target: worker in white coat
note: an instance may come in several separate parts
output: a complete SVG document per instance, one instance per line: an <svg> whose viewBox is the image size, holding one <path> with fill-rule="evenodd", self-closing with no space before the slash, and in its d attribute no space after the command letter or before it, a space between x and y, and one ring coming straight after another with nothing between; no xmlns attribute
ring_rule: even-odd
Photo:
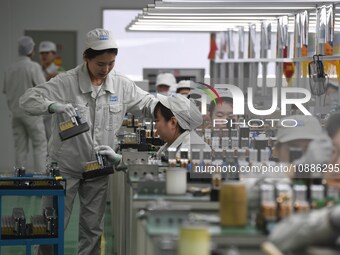
<svg viewBox="0 0 340 255"><path fill-rule="evenodd" d="M333 254L339 254L339 251L335 249L331 252L330 248L336 248L340 235L340 205L314 210L307 214L302 214L294 215L277 224L269 236L269 241L273 243L281 251L288 254L313 254ZM340 113L338 112L330 116L330 117L327 121L326 128L328 135L331 137L333 146L333 152L331 158L327 163L331 168L327 169L323 168L324 176L328 187L340 188L339 170L340 158ZM325 147L319 142L314 148L316 154L324 154ZM311 246L320 246L317 248L311 248Z"/></svg>
<svg viewBox="0 0 340 255"><path fill-rule="evenodd" d="M156 129L161 139L166 142L159 150L157 153L157 158L168 158L168 149L171 147L176 149L176 157L180 157L180 151L182 147L188 149L190 158L190 152L193 146L201 150L207 149L211 151L210 146L204 142L200 136L198 136L194 129L201 125L203 121L202 115L194 103L183 95L177 94L173 94L166 96L158 94L157 97L160 101L156 106L154 112Z"/></svg>
<svg viewBox="0 0 340 255"><path fill-rule="evenodd" d="M95 29L87 33L86 40L86 49L83 54L84 62L75 68L64 73L60 73L49 81L33 89L27 91L20 100L20 106L32 115L52 114L52 134L48 145L50 160L58 162L62 176L66 178L67 184L65 203L65 229L67 226L77 192L80 200L79 225L79 238L78 255L97 255L101 253L100 246L103 229L103 219L107 195L108 180L107 176L85 180L81 179L85 163L96 159L94 154L98 151L102 154L106 154L114 164L118 164L121 157L113 151L116 139L116 134L120 127L127 111L141 115L152 116L153 110L158 100L153 96L139 88L129 79L113 70L118 51L118 47L110 31L102 29ZM65 141L61 141L58 132L58 122L67 120L77 115L78 113L82 121L88 123L90 130ZM53 253L45 247L41 247L40 254L49 255Z"/></svg>
<svg viewBox="0 0 340 255"><path fill-rule="evenodd" d="M193 82L189 80L182 80L178 82L176 89L176 93L178 93L187 97L189 96L190 92L193 87Z"/></svg>
<svg viewBox="0 0 340 255"><path fill-rule="evenodd" d="M65 71L62 66L57 65L55 64L55 60L57 56L57 48L55 43L51 41L41 41L39 45L39 53L40 61L42 68L44 74L47 81L49 80L58 74Z"/></svg>
<svg viewBox="0 0 340 255"><path fill-rule="evenodd" d="M15 149L15 165L18 167L27 167L27 158L29 151L29 140L32 144L34 160L34 171L41 172L45 170L47 150L47 144L42 116L28 116L19 106L19 98L24 94L26 90L44 82L45 80L39 64L30 60L34 53L34 48L35 44L32 38L28 36L23 36L19 38L18 47L19 58L17 62L10 67L4 74L4 83L3 92L6 96L7 100L7 104L12 116L12 125Z"/></svg>
<svg viewBox="0 0 340 255"><path fill-rule="evenodd" d="M155 87L156 85L156 93L162 94L164 95L168 95L173 92L175 92L176 88L177 85L175 76L171 73L161 73L157 75L156 82Z"/></svg>

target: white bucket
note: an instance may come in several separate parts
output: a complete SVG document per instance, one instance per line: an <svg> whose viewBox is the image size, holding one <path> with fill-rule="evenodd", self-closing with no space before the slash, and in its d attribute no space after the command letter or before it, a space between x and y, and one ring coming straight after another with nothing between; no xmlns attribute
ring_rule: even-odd
<svg viewBox="0 0 340 255"><path fill-rule="evenodd" d="M187 170L184 168L175 167L177 168L168 168L166 172L166 193L170 195L179 195L186 194L187 182Z"/></svg>

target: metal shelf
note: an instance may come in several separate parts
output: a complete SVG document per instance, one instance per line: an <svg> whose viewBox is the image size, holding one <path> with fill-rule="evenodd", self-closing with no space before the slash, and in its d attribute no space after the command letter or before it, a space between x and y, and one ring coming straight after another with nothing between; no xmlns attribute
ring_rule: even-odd
<svg viewBox="0 0 340 255"><path fill-rule="evenodd" d="M251 58L245 59L233 59L219 60L215 60L215 63L221 64L222 63L274 63L293 62L301 62L312 61L313 59L313 57L300 57L298 58L257 58L249 59ZM320 60L340 60L340 55L333 55L331 56L320 56Z"/></svg>
<svg viewBox="0 0 340 255"><path fill-rule="evenodd" d="M31 246L34 245L49 245L49 244L54 246L54 255L64 255L64 199L65 191L59 187L53 187L52 185L51 189L35 189L31 188L23 189L21 186L20 189L12 189L14 188L6 189L0 189L0 220L2 216L2 196L53 196L53 204L57 207L58 225L58 237L44 238L34 238L2 239L2 236L0 234L0 255L1 255L1 246L13 246L17 245L26 246L26 255L31 255ZM1 219L0 221L0 230L1 228Z"/></svg>

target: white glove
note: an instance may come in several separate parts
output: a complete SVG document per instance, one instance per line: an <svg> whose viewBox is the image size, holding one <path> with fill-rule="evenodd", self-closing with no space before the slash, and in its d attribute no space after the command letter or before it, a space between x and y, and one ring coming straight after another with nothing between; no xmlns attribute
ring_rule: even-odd
<svg viewBox="0 0 340 255"><path fill-rule="evenodd" d="M54 103L49 106L49 111L53 113L66 113L69 117L73 117L77 116L76 110L73 106L72 104L64 104L58 103Z"/></svg>
<svg viewBox="0 0 340 255"><path fill-rule="evenodd" d="M330 138L327 134L322 134L309 143L307 150L303 156L295 161L293 162L296 164L321 164L329 162L331 158L332 154L333 147L332 142Z"/></svg>
<svg viewBox="0 0 340 255"><path fill-rule="evenodd" d="M99 154L104 155L115 165L116 165L121 161L122 157L122 156L116 153L110 146L104 145L99 145L94 148Z"/></svg>

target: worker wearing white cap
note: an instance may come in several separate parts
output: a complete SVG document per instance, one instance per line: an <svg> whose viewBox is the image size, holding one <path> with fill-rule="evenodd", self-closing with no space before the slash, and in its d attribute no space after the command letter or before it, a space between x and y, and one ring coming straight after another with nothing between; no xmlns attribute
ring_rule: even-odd
<svg viewBox="0 0 340 255"><path fill-rule="evenodd" d="M131 112L137 115L147 115L151 117L155 106L158 101L155 97L139 88L127 77L118 73L113 69L118 51L118 46L110 31L98 28L87 33L85 43L86 49L83 54L84 63L69 71L59 74L48 82L29 90L20 98L20 106L32 115L52 114L52 133L49 143L49 159L58 163L62 176L67 179L67 186L65 201L65 227L66 229L72 211L74 199L78 192L80 201L79 224L79 241L78 254L86 254L97 255L101 254L100 246L103 229L103 219L106 203L108 188L108 176L99 177L83 181L82 176L86 162L96 160L96 152L106 155L113 164L119 164L121 156L116 154L113 149L117 144L116 135L121 126L124 117L127 111ZM65 141L61 141L58 132L58 124L62 121L68 120L77 115L89 124L90 130ZM52 250L44 251L45 247L39 250L40 254L49 255L53 254Z"/></svg>
<svg viewBox="0 0 340 255"><path fill-rule="evenodd" d="M55 43L54 43L50 41L42 41L39 45L39 50L40 62L46 81L47 81L54 77L59 73L64 71L63 67L59 66L54 63L56 56L57 49ZM51 117L50 115L46 115L42 117L44 118L45 131L47 140L50 140L49 139L51 135Z"/></svg>
<svg viewBox="0 0 340 255"><path fill-rule="evenodd" d="M18 61L7 70L4 75L4 82L3 93L6 95L8 107L11 113L15 150L15 167L27 167L27 157L29 153L29 140L32 144L34 160L34 171L44 172L45 168L47 145L42 116L28 116L19 106L19 98L24 94L27 89L32 88L44 82L45 80L39 64L30 60L34 53L34 42L32 38L28 36L22 36L18 41L18 49L19 57Z"/></svg>
<svg viewBox="0 0 340 255"><path fill-rule="evenodd" d="M281 125L278 127L277 138L277 142L275 148L278 157L281 162L290 162L294 161L296 163L319 163L321 164L326 162L330 159L332 151L332 146L331 141L327 134L322 131L322 128L319 122L315 117L308 115L293 115L281 119L279 123L284 123L285 126ZM303 154L303 157L299 159L290 159L290 148L300 149Z"/></svg>
<svg viewBox="0 0 340 255"><path fill-rule="evenodd" d="M189 80L182 80L178 82L176 92L177 93L181 94L187 97L190 93L192 87L191 83L193 82Z"/></svg>
<svg viewBox="0 0 340 255"><path fill-rule="evenodd" d="M212 101L210 103L209 107L210 119L212 123L212 127L219 128L225 128L226 126L225 120L229 120L231 119L235 121L233 122L237 122L239 118L239 116L233 114L233 98L231 93L228 89L217 89L216 90L220 97L222 101L221 105L217 99L216 98L216 102Z"/></svg>
<svg viewBox="0 0 340 255"><path fill-rule="evenodd" d="M211 150L208 144L205 143L200 136L198 136L194 129L201 125L203 121L201 113L193 102L180 94L173 94L166 96L158 94L159 103L156 105L154 113L156 124L156 128L161 139L167 142L157 151L157 156L159 159L168 157L168 148L172 147L176 149L178 158L180 155L180 148L186 148L189 150L189 158L192 145L198 148Z"/></svg>
<svg viewBox="0 0 340 255"><path fill-rule="evenodd" d="M160 94L167 95L172 92L175 92L173 91L177 84L176 85L176 80L174 75L171 73L161 73L157 75L155 87L156 85L156 92Z"/></svg>
<svg viewBox="0 0 340 255"><path fill-rule="evenodd" d="M335 246L340 236L340 205L316 210L314 210L310 213L291 216L275 226L269 237L269 241L273 243L279 250L285 254L338 254L338 250L333 249ZM336 169L340 162L340 113L334 113L327 121L326 128L328 135L332 138L332 142L334 146L332 159L327 162L327 165L333 165L334 169L330 171L326 168L322 168L325 174L327 185L339 189L339 173ZM320 128L313 118L308 124L317 126L317 128L304 129L310 134L303 134L303 126L298 132L299 134L291 138L295 140L297 136L306 139L313 139L311 135L316 135ZM316 145L316 153L323 154L324 147L321 143L319 148ZM281 133L281 137L286 139L290 137ZM318 246L318 248L311 249L311 246ZM313 250L319 253L312 253Z"/></svg>
<svg viewBox="0 0 340 255"><path fill-rule="evenodd" d="M56 44L50 41L42 41L39 45L39 49L40 61L45 77L47 81L55 76L59 73L64 71L63 67L59 66L54 63L56 57L57 51Z"/></svg>

